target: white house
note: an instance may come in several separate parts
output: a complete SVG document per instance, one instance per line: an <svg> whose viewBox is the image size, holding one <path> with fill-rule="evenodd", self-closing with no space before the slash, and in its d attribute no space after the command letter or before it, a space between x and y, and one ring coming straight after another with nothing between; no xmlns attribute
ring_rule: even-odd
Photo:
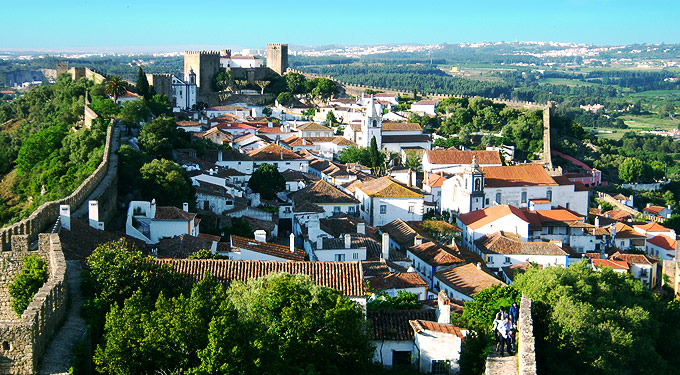
<svg viewBox="0 0 680 375"><path fill-rule="evenodd" d="M375 347L375 351L373 361L381 364L387 368L409 367L416 357L414 351L414 340L415 336L414 331L409 322L412 320L424 320L431 321L435 320L435 309L417 309L415 310L367 310L367 318L370 328L372 342Z"/></svg>
<svg viewBox="0 0 680 375"><path fill-rule="evenodd" d="M157 207L155 199L150 202L144 201L131 201L127 212L126 229L126 234L144 241L148 244L156 244L163 238L175 237L184 234L192 236L199 236L199 219L196 218L196 213L188 213L188 203L184 203L183 209L170 206L161 206Z"/></svg>
<svg viewBox="0 0 680 375"><path fill-rule="evenodd" d="M629 267L629 273L635 278L641 281L646 286L650 288L655 288L657 285L657 262L642 254L635 254L617 251L609 257L610 260L617 261L623 261L627 263Z"/></svg>
<svg viewBox="0 0 680 375"><path fill-rule="evenodd" d="M436 101L432 100L421 100L416 102L411 105L410 111L415 113L434 116L436 113Z"/></svg>
<svg viewBox="0 0 680 375"><path fill-rule="evenodd" d="M507 205L501 205L499 206L493 206L459 215L457 218L457 225L462 231L462 240L466 247L470 248L474 248L474 242L485 235L501 231L517 234L521 240L529 241L529 221L524 212L515 207Z"/></svg>
<svg viewBox="0 0 680 375"><path fill-rule="evenodd" d="M289 169L298 170L304 172L309 172L309 160L299 155L292 151L273 143L258 149L251 151L246 154L252 161L253 165L253 170L257 169L262 164L271 164L276 165L280 173Z"/></svg>
<svg viewBox="0 0 680 375"><path fill-rule="evenodd" d="M417 320L413 320L409 322L414 331L415 353L417 364L420 372L432 374L458 374L460 369L459 362L462 345L465 335L461 329L451 324L446 324L429 321Z"/></svg>
<svg viewBox="0 0 680 375"><path fill-rule="evenodd" d="M195 73L193 76L193 81L189 81L185 82L174 76L171 77L172 91L173 96L170 100L173 108L173 112L188 111L196 108L197 100L197 86L195 80Z"/></svg>
<svg viewBox="0 0 680 375"><path fill-rule="evenodd" d="M646 244L646 253L654 256L661 260L674 260L676 256L677 242L675 239L671 239L666 236L658 235L651 238L647 239Z"/></svg>
<svg viewBox="0 0 680 375"><path fill-rule="evenodd" d="M140 97L138 94L130 92L131 91L126 91L125 93L121 95L116 98L116 104L121 104L127 102L134 101L140 99Z"/></svg>
<svg viewBox="0 0 680 375"><path fill-rule="evenodd" d="M342 213L354 216L358 214L358 209L359 201L353 197L323 180L319 180L304 188L291 193L290 197L293 201L295 207L312 204L321 208L324 214L323 217L328 217L333 215Z"/></svg>
<svg viewBox="0 0 680 375"><path fill-rule="evenodd" d="M320 124L312 122L309 122L298 126L292 130L297 131L297 136L301 138L312 137L333 137L334 133L333 129L332 129Z"/></svg>
<svg viewBox="0 0 680 375"><path fill-rule="evenodd" d="M496 269L526 262L548 266L560 266L567 267L568 263L569 253L564 250L554 242L531 242L523 241L516 235L500 231L485 236L475 241L475 249L481 253L487 266L491 269Z"/></svg>
<svg viewBox="0 0 680 375"><path fill-rule="evenodd" d="M454 244L447 246L440 245L430 241L422 243L422 237L415 237L414 246L409 247L406 252L406 257L412 261L412 266L423 278L429 285L430 289L435 290L435 285L433 276L438 272L462 265L468 262L463 255L458 247Z"/></svg>
<svg viewBox="0 0 680 375"><path fill-rule="evenodd" d="M408 221L422 221L422 217L424 209L424 194L416 188L406 186L387 176L370 181L365 182L357 186L355 195L361 204L361 215L371 226L382 226L398 218Z"/></svg>
<svg viewBox="0 0 680 375"><path fill-rule="evenodd" d="M668 207L658 206L654 206L650 204L646 204L648 205L643 209L643 213L647 214L648 215L665 219L670 218L672 214L672 210L671 205L666 206Z"/></svg>
<svg viewBox="0 0 680 375"><path fill-rule="evenodd" d="M209 119L213 119L221 116L225 114L231 114L236 116L240 118L245 118L250 115L250 110L244 107L238 106L214 106L206 109L206 115Z"/></svg>
<svg viewBox="0 0 680 375"><path fill-rule="evenodd" d="M366 281L371 292L383 292L392 297L396 297L401 292L411 293L418 296L418 300L426 300L428 295L428 290L429 284L416 272L395 272L384 274L369 278Z"/></svg>
<svg viewBox="0 0 680 375"><path fill-rule="evenodd" d="M305 254L304 250L295 248L294 243L294 235L290 234L290 245L286 246L273 243L266 242L266 232L258 229L255 233L255 239L251 239L233 235L230 236L230 250L225 254L219 254L227 256L233 260L288 261L301 261L305 260Z"/></svg>
<svg viewBox="0 0 680 375"><path fill-rule="evenodd" d="M468 263L468 264L437 272L434 277L435 289L444 291L449 298L465 301L473 300L475 294L489 287L496 285L506 285L504 283L486 271L482 269L481 264Z"/></svg>
<svg viewBox="0 0 680 375"><path fill-rule="evenodd" d="M464 172L473 162L473 158L477 163L478 167L502 166L502 161L498 151L472 150L463 150L451 149L449 150L433 150L425 151L422 160L422 165L423 171L438 173L442 172L448 174L452 174Z"/></svg>

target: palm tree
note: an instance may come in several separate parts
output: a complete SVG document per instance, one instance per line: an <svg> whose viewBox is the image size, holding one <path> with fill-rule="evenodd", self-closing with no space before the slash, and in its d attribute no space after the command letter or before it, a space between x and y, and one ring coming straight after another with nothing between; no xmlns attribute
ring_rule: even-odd
<svg viewBox="0 0 680 375"><path fill-rule="evenodd" d="M105 82L105 93L108 95L113 97L114 102L116 102L119 96L124 95L127 91L127 83L119 76L113 76Z"/></svg>

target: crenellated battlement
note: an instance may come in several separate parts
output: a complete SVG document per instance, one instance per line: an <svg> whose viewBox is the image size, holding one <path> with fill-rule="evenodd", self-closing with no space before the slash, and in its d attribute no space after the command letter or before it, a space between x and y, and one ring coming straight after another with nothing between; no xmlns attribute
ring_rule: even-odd
<svg viewBox="0 0 680 375"><path fill-rule="evenodd" d="M215 55L219 56L220 55L220 51L212 50L203 50L201 51L184 51L184 54L187 55Z"/></svg>

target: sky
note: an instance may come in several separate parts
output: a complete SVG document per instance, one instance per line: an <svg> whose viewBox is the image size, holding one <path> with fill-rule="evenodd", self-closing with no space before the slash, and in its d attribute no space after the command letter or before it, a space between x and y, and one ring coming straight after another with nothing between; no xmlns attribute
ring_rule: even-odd
<svg viewBox="0 0 680 375"><path fill-rule="evenodd" d="M548 41L611 45L638 43L680 43L680 0L546 0L542 1L512 0L385 1L263 0L250 1L218 0L202 1L192 0L0 0L3 29L0 33L0 49L44 49L69 47L130 46L225 45L264 49L267 42L281 42L296 45L341 45L415 43L428 44L493 41Z"/></svg>

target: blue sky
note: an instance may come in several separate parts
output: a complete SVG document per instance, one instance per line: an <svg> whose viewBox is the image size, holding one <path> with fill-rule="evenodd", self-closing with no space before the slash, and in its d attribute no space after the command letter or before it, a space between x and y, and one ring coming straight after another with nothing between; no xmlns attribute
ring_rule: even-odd
<svg viewBox="0 0 680 375"><path fill-rule="evenodd" d="M229 45L262 49L267 42L285 42L298 45L408 43L424 43L532 40L608 44L680 42L680 0L577 0L513 1L509 0L445 1L368 1L342 0L338 1L278 0L237 1L117 0L2 0L3 26L0 36L0 48L45 48L101 46Z"/></svg>

